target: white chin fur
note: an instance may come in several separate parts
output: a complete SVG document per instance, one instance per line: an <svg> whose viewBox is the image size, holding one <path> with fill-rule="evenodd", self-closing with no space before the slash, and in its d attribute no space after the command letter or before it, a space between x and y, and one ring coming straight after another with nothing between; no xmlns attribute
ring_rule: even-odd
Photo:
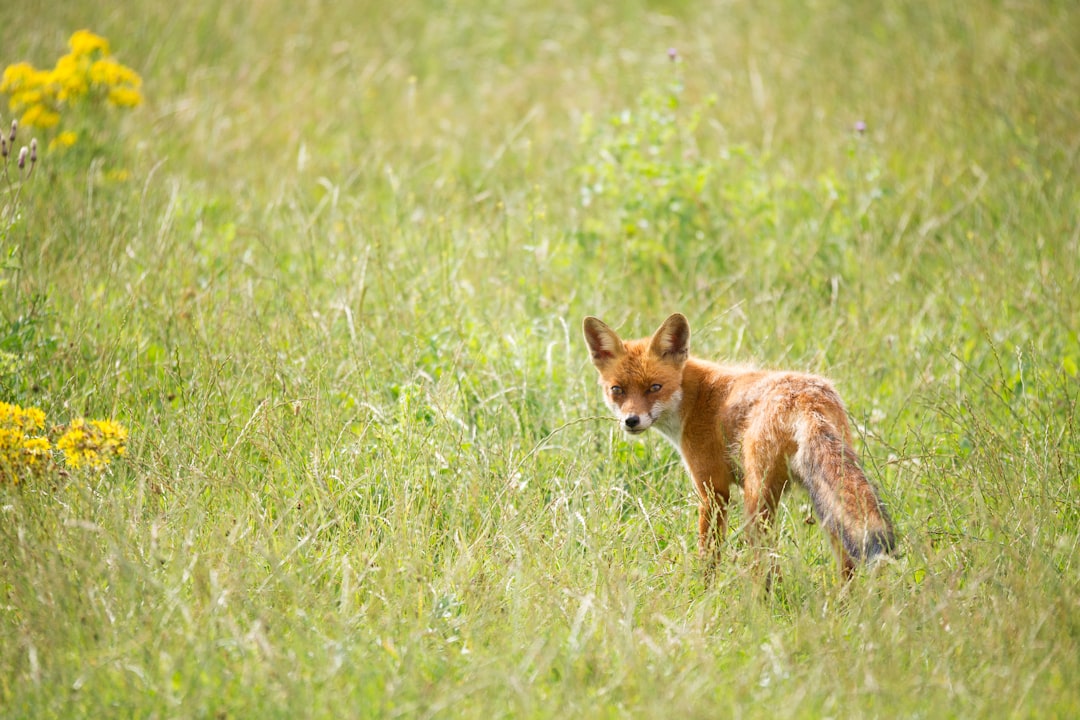
<svg viewBox="0 0 1080 720"><path fill-rule="evenodd" d="M654 407L650 424L655 424L658 430L678 448L681 440L681 412L682 390L678 389L667 402Z"/></svg>

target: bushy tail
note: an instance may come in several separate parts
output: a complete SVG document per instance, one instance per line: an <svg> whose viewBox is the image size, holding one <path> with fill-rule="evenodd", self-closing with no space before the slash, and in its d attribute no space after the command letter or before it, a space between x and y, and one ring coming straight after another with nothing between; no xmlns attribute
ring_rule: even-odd
<svg viewBox="0 0 1080 720"><path fill-rule="evenodd" d="M822 415L811 413L797 421L798 449L792 461L793 468L810 494L813 505L822 523L844 555L841 559L846 569L850 571L854 564L868 561L878 556L893 553L897 544L891 521L877 492L866 476L855 452L838 429Z"/></svg>

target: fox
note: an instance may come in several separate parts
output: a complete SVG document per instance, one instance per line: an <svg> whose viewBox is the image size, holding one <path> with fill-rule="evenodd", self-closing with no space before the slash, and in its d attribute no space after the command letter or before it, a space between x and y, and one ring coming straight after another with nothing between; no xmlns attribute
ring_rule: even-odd
<svg viewBox="0 0 1080 720"><path fill-rule="evenodd" d="M727 529L727 509L733 484L742 487L746 532L757 548L766 547L771 523L781 497L794 480L808 492L814 511L830 539L843 580L850 580L859 566L896 553L896 533L878 491L868 479L853 445L847 410L831 382L823 377L794 371L765 370L743 365L722 365L689 355L690 327L686 316L675 312L648 338L625 341L597 317L585 317L582 330L607 403L627 435L638 436L655 427L678 451L699 496L698 553L703 559L716 561Z"/></svg>

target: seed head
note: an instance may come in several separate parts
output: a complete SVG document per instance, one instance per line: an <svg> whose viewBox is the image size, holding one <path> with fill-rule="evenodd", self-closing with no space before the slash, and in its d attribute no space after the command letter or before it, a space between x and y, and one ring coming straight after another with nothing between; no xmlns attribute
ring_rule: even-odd
<svg viewBox="0 0 1080 720"><path fill-rule="evenodd" d="M37 157L37 143L36 138L32 138L30 144L30 161L32 165L36 163Z"/></svg>
<svg viewBox="0 0 1080 720"><path fill-rule="evenodd" d="M9 154L8 143L6 137L0 137L0 157L7 158Z"/></svg>
<svg viewBox="0 0 1080 720"><path fill-rule="evenodd" d="M17 120L12 120L11 125L9 138L9 142L14 143L16 137L17 125L18 125Z"/></svg>
<svg viewBox="0 0 1080 720"><path fill-rule="evenodd" d="M28 149L25 145L20 151L17 163L20 170L25 168L26 159L28 154Z"/></svg>

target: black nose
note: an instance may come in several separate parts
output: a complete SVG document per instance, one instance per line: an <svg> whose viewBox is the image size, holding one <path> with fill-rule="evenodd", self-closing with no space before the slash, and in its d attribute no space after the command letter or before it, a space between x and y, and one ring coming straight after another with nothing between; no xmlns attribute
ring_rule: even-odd
<svg viewBox="0 0 1080 720"><path fill-rule="evenodd" d="M632 429L636 427L640 424L640 420L639 416L635 415L629 415L624 420L625 426Z"/></svg>

